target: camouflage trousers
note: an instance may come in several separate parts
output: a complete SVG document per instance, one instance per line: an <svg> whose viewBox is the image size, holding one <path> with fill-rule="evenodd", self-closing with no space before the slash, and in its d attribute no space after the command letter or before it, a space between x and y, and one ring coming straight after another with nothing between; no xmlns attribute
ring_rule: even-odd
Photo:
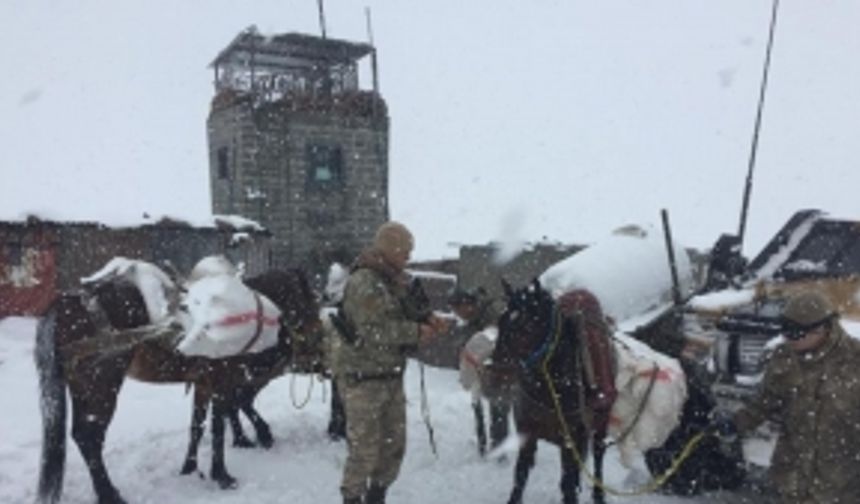
<svg viewBox="0 0 860 504"><path fill-rule="evenodd" d="M406 405L402 378L357 381L346 378L339 382L339 391L345 408L347 423L348 454L345 465L341 485L341 492L346 499L364 496L370 483L389 487L397 477L405 454L406 436Z"/></svg>

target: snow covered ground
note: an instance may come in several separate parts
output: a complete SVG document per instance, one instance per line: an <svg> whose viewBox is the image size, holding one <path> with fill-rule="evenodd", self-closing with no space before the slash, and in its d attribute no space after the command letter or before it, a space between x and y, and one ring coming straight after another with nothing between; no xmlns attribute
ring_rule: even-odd
<svg viewBox="0 0 860 504"><path fill-rule="evenodd" d="M153 385L127 380L121 392L117 413L109 431L105 453L106 462L116 485L131 504L256 503L339 503L338 485L346 450L344 443L331 443L325 435L328 389L315 382L310 401L300 410L291 402L291 383L297 403L305 397L311 378L288 375L273 382L258 398L259 411L270 421L277 443L271 451L227 449L227 467L240 481L239 489L224 491L205 478L178 475L186 444L191 402L182 385ZM459 386L455 372L427 368L426 377L432 420L439 449L439 458L433 457L421 416L418 367L411 364L406 377L408 408L408 450L401 477L391 489L390 503L497 503L505 501L511 486L515 443L510 439L508 462L483 461L476 455L469 395ZM9 318L0 321L0 504L33 502L41 440L37 382L32 356L35 319ZM558 450L543 443L524 498L529 503L560 503ZM69 439L63 503L94 503L89 476L74 443ZM612 503L728 503L742 500L733 495L712 495L692 499L655 495L632 498L609 498ZM617 451L607 453L607 481L614 486L641 483L648 476L641 470L630 473L619 465ZM207 435L201 449L201 468L208 472L209 452ZM582 501L590 502L585 492Z"/></svg>

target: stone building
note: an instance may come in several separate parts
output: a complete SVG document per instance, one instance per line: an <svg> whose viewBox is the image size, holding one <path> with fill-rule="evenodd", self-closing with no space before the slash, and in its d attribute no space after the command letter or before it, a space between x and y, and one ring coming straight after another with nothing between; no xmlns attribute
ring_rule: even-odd
<svg viewBox="0 0 860 504"><path fill-rule="evenodd" d="M332 261L348 263L370 241L377 227L388 219L388 112L376 86L374 48L369 45L294 33L263 37L253 26L239 34L213 61L215 92L207 125L213 214L238 214L254 220L273 232L273 266L303 266L318 274L325 272ZM371 91L359 88L358 63L370 55L375 83Z"/></svg>

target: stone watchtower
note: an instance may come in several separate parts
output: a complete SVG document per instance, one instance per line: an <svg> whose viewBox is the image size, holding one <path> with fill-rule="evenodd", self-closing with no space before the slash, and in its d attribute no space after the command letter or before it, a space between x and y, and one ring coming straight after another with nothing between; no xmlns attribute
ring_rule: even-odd
<svg viewBox="0 0 860 504"><path fill-rule="evenodd" d="M350 262L365 244L370 242L377 227L388 219L388 117L386 105L377 91L375 54L373 46L294 33L263 37L253 26L239 34L211 63L215 76L215 92L207 125L213 214L238 214L256 220L273 233L271 264L276 267L303 266L318 274L324 272L332 261ZM373 71L373 90L359 89L358 61L370 54Z"/></svg>

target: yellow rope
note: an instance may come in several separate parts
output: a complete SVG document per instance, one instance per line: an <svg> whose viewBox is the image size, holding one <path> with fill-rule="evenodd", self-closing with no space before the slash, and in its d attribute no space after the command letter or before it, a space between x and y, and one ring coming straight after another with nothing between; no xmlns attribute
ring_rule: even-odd
<svg viewBox="0 0 860 504"><path fill-rule="evenodd" d="M710 434L704 430L690 439L678 457L674 459L668 470L642 487L629 491L619 490L609 486L594 476L587 468L574 442L562 410L557 392L548 369L548 364L558 344L561 334L563 325L560 319L556 325L557 329L554 335L552 343L542 362L541 369L548 385L554 408L561 426L566 447L571 450L578 466L593 486L600 488L610 495L632 497L651 493L662 486L677 472L680 467L695 450L701 441ZM561 318L560 312L557 316Z"/></svg>
<svg viewBox="0 0 860 504"><path fill-rule="evenodd" d="M295 393L295 383L297 374L293 373L291 377L290 386L290 398L293 405L296 409L303 409L309 402L312 394L314 382L314 376L312 375L310 380L305 399L299 404L296 400Z"/></svg>

